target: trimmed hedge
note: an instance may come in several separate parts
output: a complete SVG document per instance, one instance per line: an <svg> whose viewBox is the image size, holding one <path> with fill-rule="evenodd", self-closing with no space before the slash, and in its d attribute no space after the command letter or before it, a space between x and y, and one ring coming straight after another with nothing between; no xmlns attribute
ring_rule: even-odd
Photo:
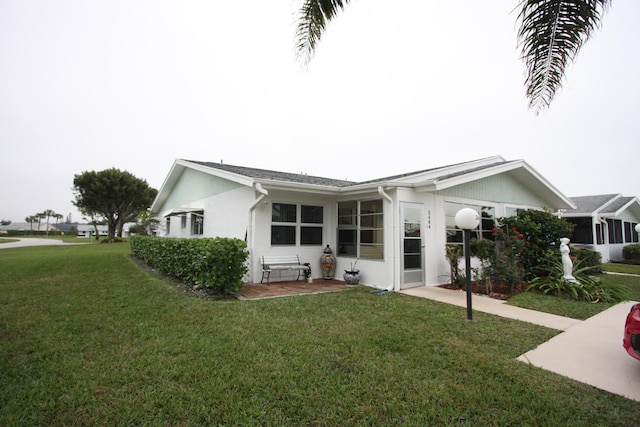
<svg viewBox="0 0 640 427"><path fill-rule="evenodd" d="M229 293L238 292L242 286L242 279L247 270L245 263L248 257L245 242L239 239L225 238L163 238L151 236L132 236L130 240L132 254L164 274L173 276L187 283L191 283L211 288L222 293Z"/></svg>
<svg viewBox="0 0 640 427"><path fill-rule="evenodd" d="M623 258L625 263L634 264L640 264L640 244L631 244L623 247Z"/></svg>

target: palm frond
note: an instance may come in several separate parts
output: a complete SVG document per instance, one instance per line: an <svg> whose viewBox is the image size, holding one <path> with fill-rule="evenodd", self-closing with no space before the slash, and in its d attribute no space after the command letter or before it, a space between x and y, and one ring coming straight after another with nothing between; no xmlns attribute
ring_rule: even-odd
<svg viewBox="0 0 640 427"><path fill-rule="evenodd" d="M564 79L566 66L573 61L580 49L589 38L594 30L600 26L602 15L612 0L522 0L520 4L518 38L526 70L526 95L529 100L529 106L538 112L549 106Z"/></svg>
<svg viewBox="0 0 640 427"><path fill-rule="evenodd" d="M304 0L304 3L300 10L300 14L295 37L295 44L297 57L305 64L309 62L313 56L315 49L325 30L327 23L336 16L339 10L343 10L345 5L351 0Z"/></svg>

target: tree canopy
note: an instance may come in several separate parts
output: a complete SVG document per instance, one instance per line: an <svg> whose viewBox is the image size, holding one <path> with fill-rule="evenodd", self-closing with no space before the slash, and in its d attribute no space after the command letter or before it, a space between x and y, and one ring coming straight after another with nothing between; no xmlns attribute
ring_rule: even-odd
<svg viewBox="0 0 640 427"><path fill-rule="evenodd" d="M150 187L146 181L136 177L128 172L113 168L101 171L87 171L74 176L74 190L75 198L74 205L84 214L92 217L101 216L105 219L108 227L108 236L110 242L117 236L121 236L124 224L135 219L140 212L148 208L157 194L157 190Z"/></svg>
<svg viewBox="0 0 640 427"><path fill-rule="evenodd" d="M573 61L581 48L590 37L594 29L600 26L603 13L610 4L612 0L519 0L517 20L519 27L517 36L526 73L525 84L529 107L537 111L548 108L557 91L561 88L567 65ZM351 0L304 0L300 10L296 34L296 49L298 56L305 63L309 62L329 22L348 4Z"/></svg>

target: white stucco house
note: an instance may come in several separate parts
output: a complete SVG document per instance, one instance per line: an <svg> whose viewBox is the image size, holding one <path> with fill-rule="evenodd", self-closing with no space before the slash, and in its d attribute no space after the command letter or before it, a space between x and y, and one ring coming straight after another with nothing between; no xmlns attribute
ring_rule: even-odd
<svg viewBox="0 0 640 427"><path fill-rule="evenodd" d="M246 240L250 252L248 280L255 283L261 279L260 256L299 255L302 261L311 263L313 278L321 277L320 260L325 245L330 245L337 259L336 278L356 260L363 284L396 290L449 282L449 268L445 255L445 244L450 243L462 244L462 232L455 227L454 216L462 207L471 207L481 214L482 220L477 233L490 233L496 218L513 215L524 209L547 209L553 211L576 208L572 202L523 160L508 161L499 156L361 182L355 182L200 161L176 160L150 208L159 214L161 225L157 235L181 237L232 237Z"/></svg>
<svg viewBox="0 0 640 427"><path fill-rule="evenodd" d="M570 198L577 207L562 212L562 217L575 224L574 234L571 239L572 245L587 247L600 253L604 262L623 260L622 250L627 244L638 243L638 234L635 230L635 226L640 222L640 201L635 197L626 197L619 194L605 194Z"/></svg>

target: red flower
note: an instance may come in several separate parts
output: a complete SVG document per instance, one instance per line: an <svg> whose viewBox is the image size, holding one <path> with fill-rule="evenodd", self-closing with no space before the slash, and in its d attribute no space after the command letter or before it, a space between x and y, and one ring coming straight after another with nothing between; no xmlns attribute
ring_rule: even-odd
<svg viewBox="0 0 640 427"><path fill-rule="evenodd" d="M518 240L519 239L522 239L523 238L523 234L521 233L517 235Z"/></svg>
<svg viewBox="0 0 640 427"><path fill-rule="evenodd" d="M517 231L515 225L513 228L512 226L512 231Z"/></svg>

